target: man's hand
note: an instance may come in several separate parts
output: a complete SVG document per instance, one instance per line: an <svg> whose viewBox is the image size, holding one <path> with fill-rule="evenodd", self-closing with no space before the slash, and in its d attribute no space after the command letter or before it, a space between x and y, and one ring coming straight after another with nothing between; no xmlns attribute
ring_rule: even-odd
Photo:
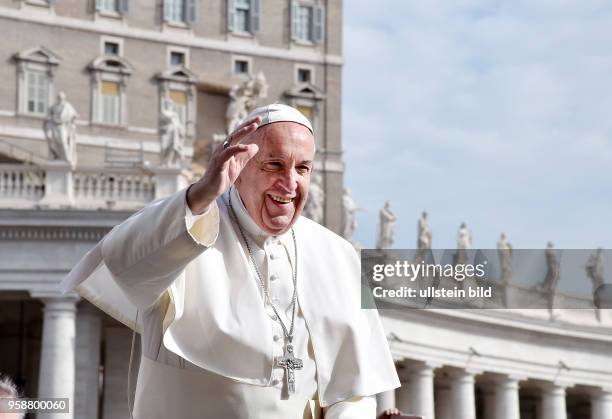
<svg viewBox="0 0 612 419"><path fill-rule="evenodd" d="M203 177L190 187L187 192L187 203L193 214L201 214L234 183L247 163L258 152L258 146L254 144L241 144L243 140L256 130L261 122L261 118L257 117L236 128L228 137L231 146L224 149L222 144L217 147L212 155L207 169Z"/></svg>
<svg viewBox="0 0 612 419"><path fill-rule="evenodd" d="M400 415L401 413L399 409L395 408L389 408L391 409L387 409L380 414L377 419L388 419L392 417L393 416Z"/></svg>

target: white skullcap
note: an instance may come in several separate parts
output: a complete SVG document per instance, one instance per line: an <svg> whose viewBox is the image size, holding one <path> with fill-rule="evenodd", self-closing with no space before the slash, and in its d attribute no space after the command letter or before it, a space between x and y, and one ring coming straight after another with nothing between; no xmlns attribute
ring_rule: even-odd
<svg viewBox="0 0 612 419"><path fill-rule="evenodd" d="M261 116L261 122L259 126L260 127L276 122L294 122L302 125L306 127L314 134L312 126L309 120L298 110L290 106L277 103L276 103L256 108L248 115L245 118L238 126L241 126L248 121L258 116Z"/></svg>

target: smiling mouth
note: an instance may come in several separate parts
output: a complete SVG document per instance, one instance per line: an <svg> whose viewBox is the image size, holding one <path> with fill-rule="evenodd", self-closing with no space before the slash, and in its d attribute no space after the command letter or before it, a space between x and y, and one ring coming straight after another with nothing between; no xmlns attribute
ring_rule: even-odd
<svg viewBox="0 0 612 419"><path fill-rule="evenodd" d="M280 196L274 195L269 195L269 197L274 201L283 204L287 204L291 202L295 199L295 197L289 198L285 198Z"/></svg>

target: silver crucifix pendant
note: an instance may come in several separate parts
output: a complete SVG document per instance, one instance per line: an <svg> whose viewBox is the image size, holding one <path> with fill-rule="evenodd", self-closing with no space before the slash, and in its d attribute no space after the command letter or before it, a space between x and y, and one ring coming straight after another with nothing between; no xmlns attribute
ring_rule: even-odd
<svg viewBox="0 0 612 419"><path fill-rule="evenodd" d="M302 359L295 357L293 353L293 347L291 343L287 343L286 346L284 356L277 358L277 366L285 369L286 382L289 395L295 393L295 370L303 369L303 363Z"/></svg>

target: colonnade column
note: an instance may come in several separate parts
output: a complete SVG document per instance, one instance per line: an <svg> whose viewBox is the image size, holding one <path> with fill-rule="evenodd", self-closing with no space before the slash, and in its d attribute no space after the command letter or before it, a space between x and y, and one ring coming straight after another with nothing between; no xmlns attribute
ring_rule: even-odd
<svg viewBox="0 0 612 419"><path fill-rule="evenodd" d="M377 416L386 409L395 408L396 404L395 389L394 389L381 393L376 394L377 404Z"/></svg>
<svg viewBox="0 0 612 419"><path fill-rule="evenodd" d="M38 398L68 398L70 414L47 414L41 417L57 419L71 419L74 415L75 369L75 316L77 297L43 297L43 325L38 390Z"/></svg>
<svg viewBox="0 0 612 419"><path fill-rule="evenodd" d="M495 419L520 419L519 396L519 380L517 377L507 376L498 376L495 381Z"/></svg>
<svg viewBox="0 0 612 419"><path fill-rule="evenodd" d="M542 419L567 419L566 406L566 390L565 386L560 384L551 382L544 385L542 389Z"/></svg>
<svg viewBox="0 0 612 419"><path fill-rule="evenodd" d="M409 363L405 369L401 372L402 385L398 399L398 408L404 412L422 416L427 419L434 419L435 415L434 404L434 373L435 365L425 362L419 362L415 361Z"/></svg>
<svg viewBox="0 0 612 419"><path fill-rule="evenodd" d="M454 419L476 419L475 398L475 372L468 370L455 370L450 373L449 374L451 382L451 394L452 408L454 412Z"/></svg>
<svg viewBox="0 0 612 419"><path fill-rule="evenodd" d="M101 311L87 302L83 302L78 305L76 321L76 330L75 367L76 365L75 380L76 384L74 409L76 417L84 419L97 419L99 407L99 397L100 387L99 383L102 324Z"/></svg>
<svg viewBox="0 0 612 419"><path fill-rule="evenodd" d="M591 419L605 419L612 418L612 388L601 388L593 391L591 395L591 412L592 410Z"/></svg>

